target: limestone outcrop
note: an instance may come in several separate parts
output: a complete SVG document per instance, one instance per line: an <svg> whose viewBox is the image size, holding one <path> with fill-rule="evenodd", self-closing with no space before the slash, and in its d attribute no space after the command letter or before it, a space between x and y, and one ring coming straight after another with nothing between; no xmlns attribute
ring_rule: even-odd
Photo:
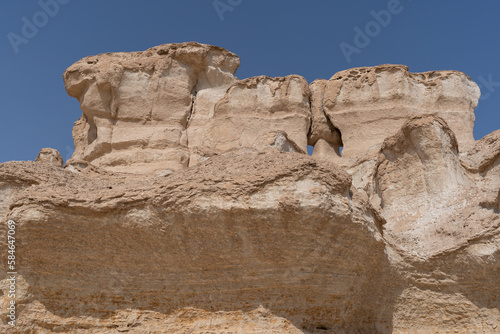
<svg viewBox="0 0 500 334"><path fill-rule="evenodd" d="M305 79L295 74L284 78L255 77L239 81L230 86L222 97L212 106L195 103L194 112L188 133L189 146L192 151L192 158L194 163L230 149L244 147L265 148L284 138L288 143L289 151L307 153L307 139L310 123L309 87ZM207 119L207 112L211 117Z"/></svg>
<svg viewBox="0 0 500 334"><path fill-rule="evenodd" d="M387 65L339 72L329 80L317 80L309 85L301 76L235 78L239 57L221 48L191 42L159 46L142 52L107 54L85 58L69 68L64 75L67 92L79 100L83 114L74 126L75 152L64 168L58 151L44 148L34 162L9 162L0 164L0 218L16 221L16 297L12 300L6 266L0 267L0 331L7 333L458 333L499 333L500 317L500 129L476 142L471 135L479 89L464 73L448 71L411 74L405 66ZM7 324L8 304L16 302L16 327ZM8 250L7 224L0 224L0 249ZM8 252L0 252L1 263L7 263ZM312 156L307 155L307 145L315 146Z"/></svg>
<svg viewBox="0 0 500 334"><path fill-rule="evenodd" d="M36 159L35 158L35 162L47 163L56 166L63 167L64 163L63 159L59 152L57 150L49 148L43 148L39 153Z"/></svg>
<svg viewBox="0 0 500 334"><path fill-rule="evenodd" d="M94 183L91 172L77 173L66 171L50 183L30 187L10 205L10 218L18 222L22 231L22 266L31 269L22 277L31 290L19 303L28 307L22 320L49 329L52 322L63 322L68 310L76 317L92 314L92 319L80 319L74 328L83 329L100 318L114 317L114 310L141 309L168 315L185 308L204 310L254 312L262 306L276 316L287 319L297 328L335 327L358 328L376 328L368 319L379 318L381 323L390 323L391 319L378 308L365 307L374 303L385 307L382 282L393 280L380 230L368 209L351 200L349 175L326 162L316 162L304 154L259 152L252 148L222 154L198 165L166 176L127 178L99 174L100 183ZM64 243L64 253L60 246L67 235L73 235L71 245ZM16 173L8 163L1 174ZM26 163L23 170L34 165ZM52 194L48 202L45 194Z"/></svg>
<svg viewBox="0 0 500 334"><path fill-rule="evenodd" d="M267 142L271 135L273 143L280 134L285 136L291 147L303 153L307 152L307 138L310 121L309 88L304 78L294 75L282 78L257 77L239 81L234 75L240 61L236 55L218 47L194 43L162 45L142 52L106 54L85 58L71 66L64 74L65 87L69 95L78 99L83 113L82 118L76 122L73 131L75 142L75 153L67 165L83 160L110 171L140 173L160 172L166 170L178 170L233 148L260 146Z"/></svg>
<svg viewBox="0 0 500 334"><path fill-rule="evenodd" d="M321 84L323 99L317 99L314 108L322 108L334 127L340 130L344 146L343 155L347 157L361 156L373 146L380 145L387 136L396 133L405 121L415 116L430 114L436 115L445 119L455 134L460 145L460 149L464 152L472 148L474 141L473 135L474 111L479 99L480 93L479 87L465 74L455 71L437 71L421 73L411 73L405 65L381 65L374 67L349 69L335 74L328 82ZM321 83L314 83L317 87Z"/></svg>
<svg viewBox="0 0 500 334"><path fill-rule="evenodd" d="M199 92L206 89L213 90L227 88L235 79L233 75L239 65L239 58L230 52L218 47L194 43L184 43L159 46L142 52L106 54L84 58L70 67L64 74L65 87L69 95L78 99L83 113L82 118L75 123L73 134L75 141L75 153L71 160L84 160L107 169L132 172L145 173L156 170L167 169L177 170L189 165L189 153L186 129L192 114L194 98Z"/></svg>

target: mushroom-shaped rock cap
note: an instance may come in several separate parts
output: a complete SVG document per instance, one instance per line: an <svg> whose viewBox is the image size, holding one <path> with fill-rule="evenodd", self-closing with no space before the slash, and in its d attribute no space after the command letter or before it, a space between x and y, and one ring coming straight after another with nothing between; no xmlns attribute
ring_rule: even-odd
<svg viewBox="0 0 500 334"><path fill-rule="evenodd" d="M192 113L195 98L200 91L216 87L226 88L236 80L234 74L240 63L239 57L223 48L192 42L177 44L167 44L151 48L143 52L117 53L109 53L87 57L77 62L67 69L63 76L67 93L78 100L83 113L82 118L76 122L73 131L75 146L75 153L71 159L91 162L95 165L116 171L148 173L152 171L168 169L176 170L186 167L189 162L189 152L186 131Z"/></svg>

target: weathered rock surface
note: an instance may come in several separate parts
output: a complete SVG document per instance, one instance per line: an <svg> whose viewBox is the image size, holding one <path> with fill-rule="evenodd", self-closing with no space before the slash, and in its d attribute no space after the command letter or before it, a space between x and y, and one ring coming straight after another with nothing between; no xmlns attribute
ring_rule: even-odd
<svg viewBox="0 0 500 334"><path fill-rule="evenodd" d="M338 157L340 157L340 149L343 145L340 131L333 126L329 117L325 113L323 105L325 91L328 81L320 79L310 83L311 109L311 113L312 119L311 126L308 138L308 145L313 146L314 147L313 156L317 158L323 158L329 160L334 160Z"/></svg>
<svg viewBox="0 0 500 334"><path fill-rule="evenodd" d="M474 145L473 128L475 118L473 111L477 105L480 94L479 87L464 73L453 71L437 71L421 73L411 73L405 65L381 65L376 67L358 68L342 71L336 74L324 85L323 100L318 99L316 108L322 108L334 126L340 130L344 147L342 156L351 157L360 156L368 151L372 146L381 144L387 136L396 133L406 120L414 116L433 114L444 118L454 132L460 145L460 150L465 152Z"/></svg>
<svg viewBox="0 0 500 334"><path fill-rule="evenodd" d="M46 163L50 164L54 166L63 167L64 163L62 158L60 154L57 150L49 148L43 148L39 153L35 161L36 162Z"/></svg>
<svg viewBox="0 0 500 334"><path fill-rule="evenodd" d="M500 178L497 176L500 175L500 131L497 130L476 142L475 146L462 159L466 168L477 175L476 180L480 184L483 189L489 189L493 191L500 189Z"/></svg>
<svg viewBox="0 0 500 334"><path fill-rule="evenodd" d="M83 112L82 118L75 123L73 134L75 141L75 153L72 159L85 160L99 166L117 171L144 173L161 169L179 169L187 166L189 162L188 140L186 134L186 128L192 113L194 97L201 90L229 86L235 79L233 75L239 65L239 57L221 48L196 43L162 45L142 52L105 54L84 58L70 67L64 74L64 81L68 94L78 99Z"/></svg>
<svg viewBox="0 0 500 334"><path fill-rule="evenodd" d="M500 330L500 130L474 142L472 136L473 112L478 96L477 86L464 74L450 71L413 74L404 66L386 65L340 72L331 79L310 83L295 75L280 78L258 77L240 80L233 76L240 59L224 49L195 43L161 45L143 52L91 56L70 67L64 76L67 92L79 99L84 114L74 127L75 153L64 169L56 150L43 149L35 162L11 162L0 164L0 217L16 221L17 284L16 289L16 328L7 324L8 285L6 266L0 267L0 331L10 333L496 333ZM0 238L0 249L7 249L7 237ZM314 145L313 157L306 155L307 145ZM7 224L0 224L0 233L6 237ZM2 264L7 262L7 251L0 253Z"/></svg>
<svg viewBox="0 0 500 334"><path fill-rule="evenodd" d="M85 58L71 66L63 75L68 94L78 99L83 112L82 118L76 122L73 131L75 142L75 153L68 164L83 160L111 171L134 173L147 173L164 170L176 170L192 165L232 148L247 147L258 147L270 135L284 133L291 146L303 153L307 151L307 138L310 122L309 88L304 78L294 75L283 78L255 77L239 81L233 75L239 65L239 57L221 48L197 43L183 43L159 46L142 52L104 54Z"/></svg>
<svg viewBox="0 0 500 334"><path fill-rule="evenodd" d="M459 157L457 142L453 133L444 120L433 116L415 118L406 122L398 133L385 140L379 153L375 175L376 192L373 197L380 200L380 209L387 222L384 226L385 240L399 249L406 255L404 272L408 275L410 286L403 291L397 304L395 318L401 318L402 327L409 332L497 332L500 318L498 294L500 290L500 217L498 207L498 186L494 192L482 182L473 182L479 177L465 168ZM410 314L426 319L425 323L412 318ZM425 315L432 310L434 316ZM500 179L498 172L495 179Z"/></svg>
<svg viewBox="0 0 500 334"><path fill-rule="evenodd" d="M23 253L21 267L30 269L23 274L23 282L29 286L29 293L20 300L21 316L27 325L34 322L43 328L56 330L51 321L60 322L67 316L81 317L74 326L82 329L102 321L110 322L116 310L138 309L170 314L186 308L210 311L253 312L263 307L274 315L287 319L297 328L363 328L370 331L391 326L391 319L387 308L391 301L383 292L384 281L396 282L385 252L380 230L370 211L351 198L349 175L328 163L314 161L305 154L260 152L249 149L225 153L197 166L162 177L134 178L86 172L82 174L66 171L44 185L35 185L24 191L11 205L9 218L18 222L22 237L18 247ZM16 174L18 164L3 164L1 174ZM38 172L31 163L22 163L23 171L32 167L31 175ZM73 237L70 245L64 241L69 234ZM93 182L97 176L101 182Z"/></svg>
<svg viewBox="0 0 500 334"><path fill-rule="evenodd" d="M285 137L291 150L303 153L307 152L307 139L310 123L309 87L305 79L295 74L284 78L255 77L239 81L230 86L222 97L212 106L196 102L192 119L188 132L189 146L192 151L192 165L215 154L219 154L233 148L248 147L264 149L280 139L279 134L283 134L281 138Z"/></svg>

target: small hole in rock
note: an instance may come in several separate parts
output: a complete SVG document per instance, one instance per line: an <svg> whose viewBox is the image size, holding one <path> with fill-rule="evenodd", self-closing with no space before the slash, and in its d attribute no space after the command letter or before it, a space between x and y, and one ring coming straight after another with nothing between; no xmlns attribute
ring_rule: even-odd
<svg viewBox="0 0 500 334"><path fill-rule="evenodd" d="M308 155L311 156L312 156L314 147L310 145L308 145L307 150Z"/></svg>

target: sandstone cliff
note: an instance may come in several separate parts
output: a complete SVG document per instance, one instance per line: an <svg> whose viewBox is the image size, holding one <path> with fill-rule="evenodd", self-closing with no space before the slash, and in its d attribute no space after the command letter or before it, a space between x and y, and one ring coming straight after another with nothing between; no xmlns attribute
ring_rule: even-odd
<svg viewBox="0 0 500 334"><path fill-rule="evenodd" d="M59 152L43 148L35 162L11 162L0 164L0 217L16 221L18 263L15 328L6 323L9 284L6 266L0 267L0 302L1 332L15 333L500 333L500 129L476 142L471 134L480 90L464 73L449 71L414 74L402 65L386 65L342 71L328 80L317 80L309 85L301 76L235 78L240 58L221 48L191 42L159 46L142 52L104 54L86 58L72 65L64 74L65 90L79 101L83 114L74 127L75 153L63 168ZM2 223L0 244L2 263L7 263L7 225ZM315 146L312 157L307 154L307 145Z"/></svg>

